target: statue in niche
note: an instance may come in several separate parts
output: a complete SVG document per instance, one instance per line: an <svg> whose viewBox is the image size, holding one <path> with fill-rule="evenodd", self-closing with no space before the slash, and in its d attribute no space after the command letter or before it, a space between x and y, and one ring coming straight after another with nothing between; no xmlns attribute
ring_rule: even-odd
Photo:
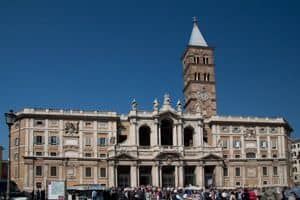
<svg viewBox="0 0 300 200"><path fill-rule="evenodd" d="M74 133L78 133L79 131L79 122L76 123L68 122L65 124L65 133L73 134Z"/></svg>

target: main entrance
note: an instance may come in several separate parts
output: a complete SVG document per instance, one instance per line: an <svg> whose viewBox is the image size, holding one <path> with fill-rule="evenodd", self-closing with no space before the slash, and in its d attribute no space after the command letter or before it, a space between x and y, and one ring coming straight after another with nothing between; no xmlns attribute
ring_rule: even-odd
<svg viewBox="0 0 300 200"><path fill-rule="evenodd" d="M215 177L214 176L215 172L214 174L215 170L215 166L205 166L204 169L205 187L208 188L213 187L215 184L215 179L214 181Z"/></svg>
<svg viewBox="0 0 300 200"><path fill-rule="evenodd" d="M162 169L162 187L175 187L175 167L173 166L163 166Z"/></svg>
<svg viewBox="0 0 300 200"><path fill-rule="evenodd" d="M130 166L118 166L117 169L117 177L118 187L130 187Z"/></svg>
<svg viewBox="0 0 300 200"><path fill-rule="evenodd" d="M140 166L139 169L139 184L142 185L151 185L152 183L152 178L151 174L152 168L151 166Z"/></svg>

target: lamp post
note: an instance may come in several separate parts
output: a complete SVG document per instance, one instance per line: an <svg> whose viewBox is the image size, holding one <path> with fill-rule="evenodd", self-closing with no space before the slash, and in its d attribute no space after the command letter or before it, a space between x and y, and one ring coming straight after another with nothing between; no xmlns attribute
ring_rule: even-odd
<svg viewBox="0 0 300 200"><path fill-rule="evenodd" d="M16 120L16 116L13 111L14 110L10 110L10 111L4 114L6 123L8 127L9 131L8 136L8 156L7 173L8 171L7 178L7 184L6 199L8 200L10 197L10 180L11 178L10 165L11 149L10 145L11 141L11 127L14 123Z"/></svg>

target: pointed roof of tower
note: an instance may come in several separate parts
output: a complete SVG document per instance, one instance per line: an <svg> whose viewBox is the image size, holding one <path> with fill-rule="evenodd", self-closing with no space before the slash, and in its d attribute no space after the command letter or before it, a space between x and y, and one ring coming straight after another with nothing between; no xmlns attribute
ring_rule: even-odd
<svg viewBox="0 0 300 200"><path fill-rule="evenodd" d="M188 45L195 46L203 46L207 47L208 46L203 36L200 31L198 26L196 17L193 17L193 27L192 31Z"/></svg>

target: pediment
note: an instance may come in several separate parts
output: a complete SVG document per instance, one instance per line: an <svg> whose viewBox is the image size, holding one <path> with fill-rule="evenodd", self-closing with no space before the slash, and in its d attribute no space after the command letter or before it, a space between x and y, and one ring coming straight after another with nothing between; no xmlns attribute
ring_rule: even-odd
<svg viewBox="0 0 300 200"><path fill-rule="evenodd" d="M159 118L165 118L163 117L177 119L179 117L177 113L173 110L164 110L166 111L162 111L156 116L159 116Z"/></svg>
<svg viewBox="0 0 300 200"><path fill-rule="evenodd" d="M223 158L218 155L212 153L207 155L206 155L200 158L202 160L223 160Z"/></svg>
<svg viewBox="0 0 300 200"><path fill-rule="evenodd" d="M136 159L136 158L126 153L122 153L118 155L117 154L114 158L116 159L123 160L132 160Z"/></svg>
<svg viewBox="0 0 300 200"><path fill-rule="evenodd" d="M159 153L155 158L155 159L164 160L177 159L181 157L179 153Z"/></svg>

